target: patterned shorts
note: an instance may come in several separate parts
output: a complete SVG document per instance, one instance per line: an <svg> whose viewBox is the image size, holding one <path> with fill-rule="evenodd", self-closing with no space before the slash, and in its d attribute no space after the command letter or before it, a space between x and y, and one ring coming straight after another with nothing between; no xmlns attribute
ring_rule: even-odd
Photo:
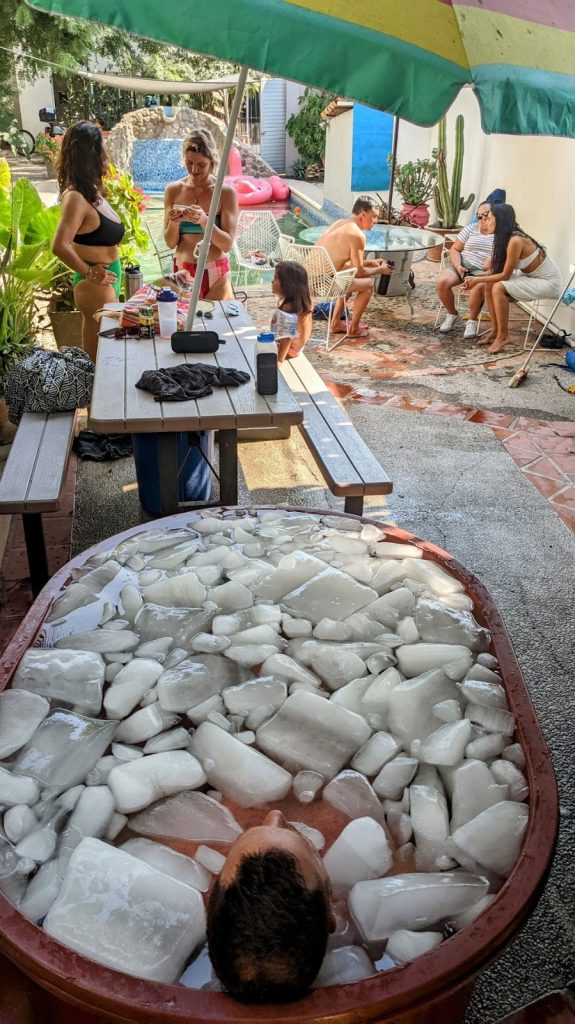
<svg viewBox="0 0 575 1024"><path fill-rule="evenodd" d="M230 263L228 257L225 257L206 264L203 274L199 297L204 298L215 284L230 272ZM174 269L184 269L188 271L191 276L195 278L196 274L197 264L187 262L183 262L178 268L174 263Z"/></svg>

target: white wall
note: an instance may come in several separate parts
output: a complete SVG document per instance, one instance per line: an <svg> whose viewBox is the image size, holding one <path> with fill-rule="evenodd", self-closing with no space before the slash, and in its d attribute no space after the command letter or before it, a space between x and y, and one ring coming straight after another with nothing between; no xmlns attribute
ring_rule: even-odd
<svg viewBox="0 0 575 1024"><path fill-rule="evenodd" d="M54 106L54 95L51 74L40 76L33 84L19 83L19 102L21 127L32 133L34 136L43 131L45 126L38 118L38 110L44 107Z"/></svg>
<svg viewBox="0 0 575 1024"><path fill-rule="evenodd" d="M324 173L324 196L330 201L338 204L349 211L353 204L353 194L350 189L352 162L353 130L353 109L334 117L327 119L326 138L326 151Z"/></svg>
<svg viewBox="0 0 575 1024"><path fill-rule="evenodd" d="M299 96L303 95L305 87L299 83L286 81L286 109L285 113L286 121L286 125L292 114L296 114L300 110L298 101ZM293 164L299 155L293 141L286 132L285 145L285 165L288 176Z"/></svg>

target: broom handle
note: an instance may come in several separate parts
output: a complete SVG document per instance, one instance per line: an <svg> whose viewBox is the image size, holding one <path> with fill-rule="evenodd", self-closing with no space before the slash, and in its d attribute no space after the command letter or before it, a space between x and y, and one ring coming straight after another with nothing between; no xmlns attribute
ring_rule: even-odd
<svg viewBox="0 0 575 1024"><path fill-rule="evenodd" d="M561 293L540 331L521 368L522 370L526 369L531 359L533 354L539 343L544 333L552 319L565 294L569 289L575 277L575 268Z"/></svg>

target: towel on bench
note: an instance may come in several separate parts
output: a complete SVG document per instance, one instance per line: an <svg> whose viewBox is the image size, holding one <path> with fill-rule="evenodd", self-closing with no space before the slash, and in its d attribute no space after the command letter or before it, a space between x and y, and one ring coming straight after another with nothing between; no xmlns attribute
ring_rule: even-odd
<svg viewBox="0 0 575 1024"><path fill-rule="evenodd" d="M173 367L144 371L135 386L152 393L155 397L155 401L181 401L200 398L212 394L214 386L226 387L242 385L250 379L249 373L232 368L220 367L203 364L192 364L184 363Z"/></svg>

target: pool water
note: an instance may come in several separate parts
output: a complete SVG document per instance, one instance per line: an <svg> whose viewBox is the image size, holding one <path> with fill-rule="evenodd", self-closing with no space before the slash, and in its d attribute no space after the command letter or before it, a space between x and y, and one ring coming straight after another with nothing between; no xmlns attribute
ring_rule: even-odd
<svg viewBox="0 0 575 1024"><path fill-rule="evenodd" d="M156 247L162 258L162 262L165 271L170 262L167 248L163 236L163 197L155 195L147 197L148 205L142 217L144 223L148 228ZM278 205L272 211L277 220L282 233L292 236L297 241L302 231L311 226L302 216L296 216L292 210ZM146 283L152 281L159 277L161 271L160 262L151 241L148 250L140 254L139 263ZM271 283L273 275L273 270L248 272L247 284ZM234 275L237 268L232 252L229 257Z"/></svg>

